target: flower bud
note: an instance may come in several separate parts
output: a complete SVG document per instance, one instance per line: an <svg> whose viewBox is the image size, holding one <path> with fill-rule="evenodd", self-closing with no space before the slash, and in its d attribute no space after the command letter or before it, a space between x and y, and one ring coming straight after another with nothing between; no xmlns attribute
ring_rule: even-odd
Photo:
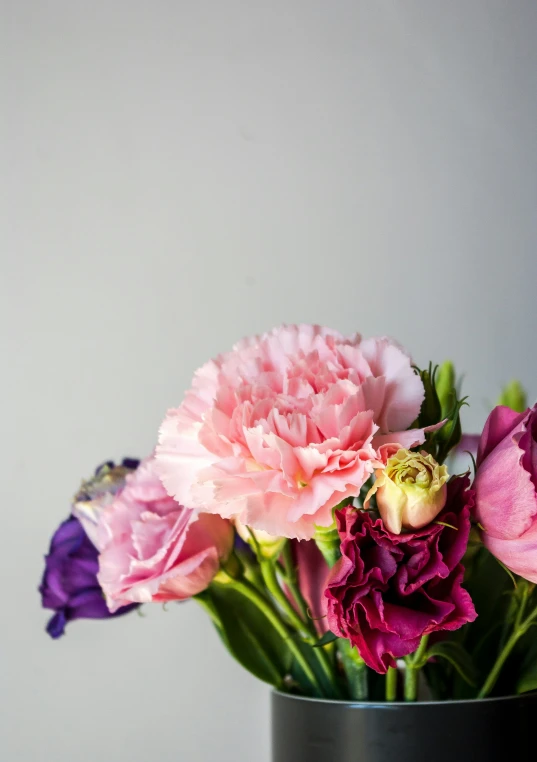
<svg viewBox="0 0 537 762"><path fill-rule="evenodd" d="M396 454L388 459L385 468L376 472L376 480L366 496L364 507L368 508L372 496L376 495L377 506L386 529L395 534L400 534L402 530L414 530L422 528L433 521L443 508L446 502L448 473L445 465L439 465L431 455L425 452L417 453L401 448Z"/></svg>
<svg viewBox="0 0 537 762"><path fill-rule="evenodd" d="M259 547L262 557L269 559L279 555L287 538L271 535L265 531L252 529L248 527L236 518L234 522L237 533L246 543L252 545L254 541L253 538Z"/></svg>
<svg viewBox="0 0 537 762"><path fill-rule="evenodd" d="M503 389L497 404L508 407L518 413L524 412L527 408L527 397L525 391L520 382L516 380L511 380Z"/></svg>
<svg viewBox="0 0 537 762"><path fill-rule="evenodd" d="M451 361L445 361L439 368L436 377L436 390L441 406L441 414L442 418L446 418L454 406L456 399L456 378L454 366Z"/></svg>

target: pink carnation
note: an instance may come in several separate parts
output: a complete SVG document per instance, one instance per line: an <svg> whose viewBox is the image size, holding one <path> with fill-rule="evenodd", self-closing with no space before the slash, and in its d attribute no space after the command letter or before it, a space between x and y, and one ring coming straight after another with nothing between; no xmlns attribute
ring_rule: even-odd
<svg viewBox="0 0 537 762"><path fill-rule="evenodd" d="M425 391L404 350L388 339L345 338L337 332L317 325L282 326L261 336L243 340L233 350L204 365L195 375L193 385L179 408L169 411L161 427L156 464L166 489L180 502L228 518L237 517L246 525L276 535L302 539L312 538L316 526L332 525L332 509L343 499L357 494L376 466L378 448L391 442L407 448L423 441L423 431L405 431L417 417Z"/></svg>
<svg viewBox="0 0 537 762"><path fill-rule="evenodd" d="M105 594L111 612L130 602L142 603L185 599L205 590L220 568L220 561L231 553L234 534L231 524L218 516L203 514L196 516L193 510L180 505L168 495L155 471L155 458L148 458L127 478L125 487L112 502L101 511L97 532L97 543L100 551L98 580Z"/></svg>

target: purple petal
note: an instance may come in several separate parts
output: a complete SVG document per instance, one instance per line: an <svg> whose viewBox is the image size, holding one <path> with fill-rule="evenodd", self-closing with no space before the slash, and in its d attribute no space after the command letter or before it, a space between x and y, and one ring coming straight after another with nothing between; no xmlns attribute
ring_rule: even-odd
<svg viewBox="0 0 537 762"><path fill-rule="evenodd" d="M46 627L46 632L54 639L56 639L63 635L65 631L65 626L67 621L65 615L64 611L58 611L49 621Z"/></svg>

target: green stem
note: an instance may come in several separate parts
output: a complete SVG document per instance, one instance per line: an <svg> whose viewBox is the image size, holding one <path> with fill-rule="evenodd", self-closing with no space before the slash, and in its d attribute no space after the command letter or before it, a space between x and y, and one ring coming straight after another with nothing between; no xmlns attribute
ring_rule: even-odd
<svg viewBox="0 0 537 762"><path fill-rule="evenodd" d="M419 670L410 663L407 663L405 671L404 692L405 701L410 702L415 702L417 699L418 690Z"/></svg>
<svg viewBox="0 0 537 762"><path fill-rule="evenodd" d="M350 698L356 701L368 701L368 669L365 663L359 654L358 650L346 639L340 639L338 642L338 647L348 683Z"/></svg>
<svg viewBox="0 0 537 762"><path fill-rule="evenodd" d="M234 580L233 585L261 611L270 622L278 633L284 638L298 665L299 665L319 696L323 696L323 691L319 682L312 668L300 649L293 639L292 635L276 611L271 604L246 578L239 580Z"/></svg>
<svg viewBox="0 0 537 762"><path fill-rule="evenodd" d="M260 547L252 531L250 532L261 573L265 586L269 592L285 614L288 620L298 632L310 639L311 635L308 629L306 614L304 620L298 614L280 586L277 576L276 569L277 560L268 559L263 557ZM290 580L288 581L289 586L291 590Z"/></svg>
<svg viewBox="0 0 537 762"><path fill-rule="evenodd" d="M267 559L259 558L259 562L264 582L268 591L280 607L291 624L310 647L312 652L311 657L316 660L324 676L329 691L340 697L336 679L328 657L322 647L313 647L318 638L314 623L307 618L307 608L305 612L306 622L298 614L280 586L273 562ZM293 592L291 580L286 578L290 591ZM305 606L305 604L295 581L296 589Z"/></svg>
<svg viewBox="0 0 537 762"><path fill-rule="evenodd" d="M514 630L518 630L521 626L527 603L530 592L530 584L524 581L525 583L523 587L522 593L522 597L515 621Z"/></svg>
<svg viewBox="0 0 537 762"><path fill-rule="evenodd" d="M415 653L405 659L406 664L404 686L405 701L412 702L416 701L418 696L419 677L421 669L425 664L429 635L422 636L422 638L419 646Z"/></svg>
<svg viewBox="0 0 537 762"><path fill-rule="evenodd" d="M297 579L296 568L292 554L291 542L287 541L284 546L282 554L287 584L292 595L297 604L301 615L304 621L308 622L308 608L305 600L301 592Z"/></svg>
<svg viewBox="0 0 537 762"><path fill-rule="evenodd" d="M328 697L341 698L341 694L333 668L327 653L322 647L312 648L317 640L317 634L314 623L308 618L307 606L300 591L296 578L296 572L293 564L290 543L285 543L283 555L285 565L283 569L277 560L263 557L261 549L254 533L250 530L251 539L266 590L273 598L285 614L288 620L310 647L310 657L316 661L323 677L324 690ZM295 592L298 607L304 618L303 620L297 612L280 586L276 571L277 567L283 575L291 593ZM299 648L294 643L294 649Z"/></svg>
<svg viewBox="0 0 537 762"><path fill-rule="evenodd" d="M428 645L430 635L426 635L421 638L420 644L412 659L415 667L419 669L424 666L423 661L425 657Z"/></svg>
<svg viewBox="0 0 537 762"><path fill-rule="evenodd" d="M537 618L537 606L526 619L521 621L522 617L517 615L514 631L502 650L499 655L493 667L479 693L478 698L484 698L491 693L499 677L501 671L507 659L519 640L527 631ZM523 603L525 607L525 600L523 597Z"/></svg>
<svg viewBox="0 0 537 762"><path fill-rule="evenodd" d="M397 688L398 672L397 668L389 667L386 675L385 692L385 697L387 702L391 702L396 700L397 696Z"/></svg>
<svg viewBox="0 0 537 762"><path fill-rule="evenodd" d="M279 584L274 566L272 562L264 559L259 559L260 566L262 575L267 589L282 610L289 621L298 632L310 642L312 639L312 634L307 624L296 611Z"/></svg>

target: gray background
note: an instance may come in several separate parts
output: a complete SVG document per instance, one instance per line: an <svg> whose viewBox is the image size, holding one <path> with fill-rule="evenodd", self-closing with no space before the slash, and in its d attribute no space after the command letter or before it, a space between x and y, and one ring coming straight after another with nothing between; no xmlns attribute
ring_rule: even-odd
<svg viewBox="0 0 537 762"><path fill-rule="evenodd" d="M3 761L107 762L268 760L268 690L234 664L195 605L146 608L148 617L74 624L60 643L48 640L36 590L50 533L65 515L80 478L105 458L150 452L165 408L178 403L195 367L242 336L287 321L318 321L348 332L396 335L420 363L452 357L467 374L466 388L474 405L466 417L469 430L480 425L502 382L519 375L535 395L537 135L537 4L532 0L351 0L33 1L1 2L2 156L1 325L1 592L0 757Z"/></svg>

